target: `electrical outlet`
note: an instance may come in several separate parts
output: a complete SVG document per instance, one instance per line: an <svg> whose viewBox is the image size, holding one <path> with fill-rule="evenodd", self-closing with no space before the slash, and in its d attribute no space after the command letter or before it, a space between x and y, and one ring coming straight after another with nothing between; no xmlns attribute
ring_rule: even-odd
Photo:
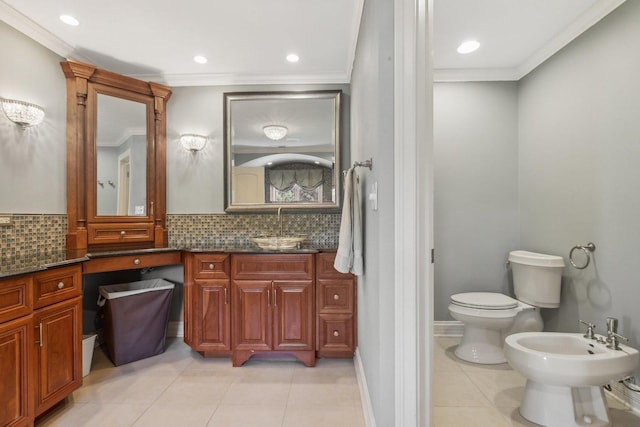
<svg viewBox="0 0 640 427"><path fill-rule="evenodd" d="M4 226L8 226L12 225L12 216L10 215L0 215L0 227Z"/></svg>

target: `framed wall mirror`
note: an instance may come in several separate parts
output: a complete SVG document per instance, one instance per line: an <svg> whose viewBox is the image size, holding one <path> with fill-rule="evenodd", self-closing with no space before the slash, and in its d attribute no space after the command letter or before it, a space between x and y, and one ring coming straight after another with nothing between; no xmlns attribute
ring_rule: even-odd
<svg viewBox="0 0 640 427"><path fill-rule="evenodd" d="M273 209L278 208L314 210L319 209L338 209L340 197L340 144L341 90L326 91L235 93L224 93L225 155L225 210L229 212Z"/></svg>
<svg viewBox="0 0 640 427"><path fill-rule="evenodd" d="M168 233L166 229L166 104L172 94L169 87L153 82L145 82L97 68L91 65L73 61L66 61L61 63L67 82L67 211L68 220L67 249L135 248L166 247L168 243Z"/></svg>

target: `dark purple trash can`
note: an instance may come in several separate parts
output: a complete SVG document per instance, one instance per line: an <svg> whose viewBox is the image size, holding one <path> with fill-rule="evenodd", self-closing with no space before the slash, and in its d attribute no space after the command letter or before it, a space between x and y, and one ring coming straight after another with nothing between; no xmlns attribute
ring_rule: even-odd
<svg viewBox="0 0 640 427"><path fill-rule="evenodd" d="M169 313L174 284L162 279L154 279L99 287L99 294L98 305L104 306L104 315L103 322L105 339L107 346L109 358L117 366L153 356L164 352Z"/></svg>

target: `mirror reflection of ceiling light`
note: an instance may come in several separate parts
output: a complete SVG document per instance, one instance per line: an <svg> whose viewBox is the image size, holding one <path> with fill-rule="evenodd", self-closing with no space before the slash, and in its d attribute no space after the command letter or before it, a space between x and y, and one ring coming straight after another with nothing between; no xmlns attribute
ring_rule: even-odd
<svg viewBox="0 0 640 427"><path fill-rule="evenodd" d="M460 44L458 48L457 47L457 52L461 54L466 54L471 53L475 51L480 47L480 43L478 41L474 40L469 40Z"/></svg>
<svg viewBox="0 0 640 427"><path fill-rule="evenodd" d="M299 56L293 53L289 54L288 54L286 58L288 62L294 63L299 61Z"/></svg>
<svg viewBox="0 0 640 427"><path fill-rule="evenodd" d="M194 62L195 62L199 64L206 64L208 60L207 59L207 58L201 55L197 55L193 57Z"/></svg>
<svg viewBox="0 0 640 427"><path fill-rule="evenodd" d="M188 151L195 152L199 151L203 149L207 142L207 137L205 136L194 134L184 134L180 136L180 142L183 147Z"/></svg>
<svg viewBox="0 0 640 427"><path fill-rule="evenodd" d="M13 122L19 125L23 128L36 125L42 122L45 116L44 110L40 106L22 101L1 98L2 108L7 117Z"/></svg>
<svg viewBox="0 0 640 427"><path fill-rule="evenodd" d="M263 131L266 136L270 139L276 141L281 139L285 137L288 131L287 127L279 125L268 125L263 127Z"/></svg>

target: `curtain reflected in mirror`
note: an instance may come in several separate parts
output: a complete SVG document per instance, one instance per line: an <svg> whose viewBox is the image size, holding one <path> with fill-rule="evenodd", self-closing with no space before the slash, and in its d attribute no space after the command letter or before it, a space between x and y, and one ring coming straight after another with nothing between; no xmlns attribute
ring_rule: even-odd
<svg viewBox="0 0 640 427"><path fill-rule="evenodd" d="M97 216L147 216L147 159L146 104L103 94L98 94L97 101L96 147L97 157L96 161L97 175L96 192Z"/></svg>

